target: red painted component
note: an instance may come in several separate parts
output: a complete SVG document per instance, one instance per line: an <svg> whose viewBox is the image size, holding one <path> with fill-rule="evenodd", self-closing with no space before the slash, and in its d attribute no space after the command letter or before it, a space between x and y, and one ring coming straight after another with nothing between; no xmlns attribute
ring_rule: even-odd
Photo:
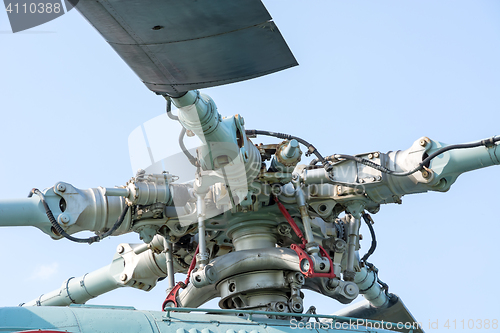
<svg viewBox="0 0 500 333"><path fill-rule="evenodd" d="M183 289L187 286L182 282L178 282L175 287L171 290L164 301L162 305L162 311L165 311L165 306L170 302L174 303L174 307L178 307L177 298L177 294L178 296L179 289L183 288Z"/></svg>
<svg viewBox="0 0 500 333"><path fill-rule="evenodd" d="M277 203L278 207L294 231L301 240L303 244L293 244L289 247L296 252L299 257L299 264L303 259L308 260L309 264L309 268L307 272L302 271L302 267L299 266L300 270L307 278L320 277L334 278L336 276L333 270L333 264L331 258L321 245L319 247L321 256L328 259L330 266L330 271L327 273L318 273L314 272L314 267L312 258L304 251L307 243L306 239L304 237L302 232L286 209L282 203L275 196L275 202Z"/></svg>
<svg viewBox="0 0 500 333"><path fill-rule="evenodd" d="M275 201L277 204L279 209L286 219L294 231L301 240L302 242L301 248L304 249L307 242L302 232L293 219L284 206L278 199L279 198L275 197Z"/></svg>
<svg viewBox="0 0 500 333"><path fill-rule="evenodd" d="M309 268L307 272L303 271L301 266L299 263L299 267L301 271L305 276L307 278L321 277L332 278L336 277L336 276L333 270L333 264L330 257L327 253L322 246L319 246L320 250L320 254L324 257L328 259L330 266L330 271L327 273L318 273L314 272L314 264L312 259L298 244L293 244L289 247L296 252L299 257L299 262L300 264L304 259L309 261Z"/></svg>
<svg viewBox="0 0 500 333"><path fill-rule="evenodd" d="M298 245L297 244L294 244L290 245L290 248L296 252L299 258L299 265L300 271L304 274L306 278L310 278L314 272L313 271L313 262L309 255ZM303 259L308 260L309 264L309 268L307 272L302 271L302 266L301 264Z"/></svg>
<svg viewBox="0 0 500 333"><path fill-rule="evenodd" d="M178 293L181 288L185 289L189 283L192 270L193 270L196 264L196 256L199 252L199 245L198 245L194 254L187 273L187 276L184 282L178 282L175 287L171 290L164 301L162 305L162 311L165 311L165 307L167 303L172 302L174 305L174 307L178 307L177 298Z"/></svg>
<svg viewBox="0 0 500 333"><path fill-rule="evenodd" d="M199 244L196 249L191 262L188 270L186 279L184 282L185 285L187 286L189 283L191 273L194 268L196 264L196 256L199 252Z"/></svg>

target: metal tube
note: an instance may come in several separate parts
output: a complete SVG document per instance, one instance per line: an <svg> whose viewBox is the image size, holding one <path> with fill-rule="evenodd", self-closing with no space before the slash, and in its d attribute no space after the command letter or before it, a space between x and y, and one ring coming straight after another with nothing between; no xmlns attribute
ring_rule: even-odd
<svg viewBox="0 0 500 333"><path fill-rule="evenodd" d="M114 271L113 266L117 264L114 261L113 263L95 271L76 278L71 278L65 281L60 288L46 294L41 295L40 297L23 304L23 306L66 306L73 303L76 304L82 304L93 298L105 293L123 286L114 277ZM124 265L121 263L122 269Z"/></svg>
<svg viewBox="0 0 500 333"><path fill-rule="evenodd" d="M133 248L133 252L138 255L139 254L143 252L144 252L149 249L148 244L142 244L138 245Z"/></svg>
<svg viewBox="0 0 500 333"><path fill-rule="evenodd" d="M199 252L197 256L197 264L199 269L203 268L208 262L208 257L206 245L206 241L205 214L205 204L204 195L200 194L197 194L197 199L198 221L198 228L199 248Z"/></svg>
<svg viewBox="0 0 500 333"><path fill-rule="evenodd" d="M283 154L285 158L291 158L295 157L295 155L299 147L298 141L294 139L293 138L283 150Z"/></svg>
<svg viewBox="0 0 500 333"><path fill-rule="evenodd" d="M360 219L355 217L351 215L349 226L348 242L346 272L354 273L354 267L356 247L357 240L358 236L358 232L360 224Z"/></svg>
<svg viewBox="0 0 500 333"><path fill-rule="evenodd" d="M308 214L306 206L306 202L304 194L300 185L297 185L296 194L297 205L299 206L299 211L300 211L304 229L306 239L308 243L310 243L314 242L314 236L313 234L311 225L310 218Z"/></svg>
<svg viewBox="0 0 500 333"><path fill-rule="evenodd" d="M305 233L305 236L308 243L310 243L314 242L314 237L311 226L310 218L307 212L306 206L299 206L299 210L301 214L303 224Z"/></svg>
<svg viewBox="0 0 500 333"><path fill-rule="evenodd" d="M461 173L470 171L494 165L500 164L500 149L497 144L491 147L479 147L473 148L452 150L442 155L448 154L450 155L449 160L453 162L446 165L452 172ZM434 169L434 159L431 163L431 169Z"/></svg>
<svg viewBox="0 0 500 333"><path fill-rule="evenodd" d="M168 281L169 285L169 289L174 288L175 284L174 272L173 261L172 251L173 251L171 242L166 241L167 250L166 253L167 273Z"/></svg>
<svg viewBox="0 0 500 333"><path fill-rule="evenodd" d="M105 197L106 196L115 196L128 197L129 195L129 189L127 188L103 188Z"/></svg>
<svg viewBox="0 0 500 333"><path fill-rule="evenodd" d="M29 199L3 200L0 201L0 227L7 226L33 226L39 228L50 227L51 225L37 196ZM47 197L47 201L52 208L54 205L52 197Z"/></svg>
<svg viewBox="0 0 500 333"><path fill-rule="evenodd" d="M63 282L60 288L39 297L24 304L24 306L65 306L71 304L82 304L91 299L120 287L130 286L145 290L149 290L154 287L158 278L166 275L165 271L166 257L164 253L156 255L149 251L147 244L142 244L133 248L128 244L123 244L119 247L127 246L128 251L122 256L116 256L111 264L77 278L71 278ZM127 281L127 274L133 280L142 282L150 287L145 289Z"/></svg>

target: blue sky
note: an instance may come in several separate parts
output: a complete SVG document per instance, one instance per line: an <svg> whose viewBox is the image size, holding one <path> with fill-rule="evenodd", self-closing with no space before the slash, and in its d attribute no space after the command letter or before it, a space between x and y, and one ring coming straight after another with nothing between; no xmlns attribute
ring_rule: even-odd
<svg viewBox="0 0 500 333"><path fill-rule="evenodd" d="M266 0L265 4L301 66L250 81L203 90L214 98L222 115L242 114L245 118L246 127L284 132L302 137L313 143L324 155L405 149L422 136L448 143L463 143L500 134L500 1L307 1ZM0 173L3 177L0 200L24 198L32 187L47 188L62 180L81 188L122 185L132 176L127 143L129 134L138 126L164 112L164 100L148 91L134 74L81 16L73 11L56 20L22 33L11 34L6 13L0 13L0 104L2 127L0 134ZM498 319L498 291L494 284L500 271L496 262L499 246L500 221L496 209L499 202L500 167L492 167L462 175L448 193L429 193L403 197L403 205L386 205L373 217L379 245L371 260L380 270L380 276L425 326L429 321ZM80 275L108 264L119 242L139 242L136 234L113 238L91 246L53 240L34 228L3 228L0 260L3 268L0 277L0 306L16 305L59 287L66 278ZM140 309L159 309L165 295L165 282L149 293L126 288L92 300L94 304L133 305ZM306 307L313 304L323 313L331 313L343 307L335 301L307 293ZM363 253L369 246L369 232L363 228ZM177 142L171 142L172 150L177 152Z"/></svg>

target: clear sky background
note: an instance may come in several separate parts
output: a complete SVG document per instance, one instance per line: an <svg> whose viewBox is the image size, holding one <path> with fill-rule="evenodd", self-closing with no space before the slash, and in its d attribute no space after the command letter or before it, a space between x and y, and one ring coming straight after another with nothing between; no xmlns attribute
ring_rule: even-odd
<svg viewBox="0 0 500 333"><path fill-rule="evenodd" d="M406 149L422 136L449 143L468 142L500 134L500 1L451 1L319 1L265 0L265 4L301 66L250 81L203 90L214 98L222 115L242 114L248 127L290 133L312 142L323 155ZM11 34L6 13L0 13L0 148L1 200L25 197L32 187L47 188L62 180L81 188L122 185L132 176L127 141L134 128L164 112L165 101L149 91L88 23L75 10L54 21L22 33ZM386 205L374 216L378 247L371 260L380 270L380 278L389 284L390 290L400 296L417 319L427 328L429 321L466 320L500 319L499 290L497 286L500 221L498 213L500 180L500 167L491 167L462 175L448 193L429 193L403 197L403 205ZM0 228L0 306L13 306L60 287L65 278L81 275L109 264L119 242L139 242L136 234L111 238L90 246L62 240L55 242L36 228ZM148 293L126 287L88 302L94 304L132 305L139 309L160 310L167 286L165 281ZM305 306L315 305L321 313L328 314L342 308L336 301L307 292ZM362 254L369 248L369 232L362 228L364 236ZM173 151L178 151L176 141L170 143Z"/></svg>

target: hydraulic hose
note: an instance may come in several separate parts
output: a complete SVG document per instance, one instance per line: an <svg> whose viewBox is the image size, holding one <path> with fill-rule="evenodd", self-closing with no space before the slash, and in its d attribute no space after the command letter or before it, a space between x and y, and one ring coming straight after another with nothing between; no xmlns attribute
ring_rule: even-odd
<svg viewBox="0 0 500 333"><path fill-rule="evenodd" d="M38 195L44 207L47 216L52 225L57 233L70 240L74 242L81 243L86 243L91 244L99 241L111 235L121 226L130 206L126 205L125 206L121 214L118 219L112 227L112 228L103 234L87 238L77 238L70 235L66 233L56 220L48 205L42 192L35 188L33 188L29 193L28 197L32 197L34 194Z"/></svg>
<svg viewBox="0 0 500 333"><path fill-rule="evenodd" d="M172 103L170 98L167 98L166 110L167 116L171 119L178 121L179 120L178 116L174 115L171 111L171 105Z"/></svg>
<svg viewBox="0 0 500 333"><path fill-rule="evenodd" d="M183 140L186 133L186 129L183 127L180 133L179 138L179 145L182 151L188 159L191 164L196 167L197 165L197 159L192 155L190 153L186 147Z"/></svg>
<svg viewBox="0 0 500 333"><path fill-rule="evenodd" d="M192 165L197 166L197 159L193 156L190 154L185 145L183 140L186 133L186 129L183 127L180 133L178 141L179 141L179 145L182 151L188 159ZM165 97L167 102L166 107L166 112L168 117L173 120L179 121L179 117L171 113L171 107L172 103L170 98L169 97Z"/></svg>
<svg viewBox="0 0 500 333"><path fill-rule="evenodd" d="M179 145L181 149L188 159L192 165L196 166L197 162L196 158L191 155L187 149L183 141L184 137L186 133L186 129L183 127L179 136ZM170 98L169 97L165 97L167 102L166 107L166 112L168 117L173 120L179 121L179 118L171 112L171 107L172 103Z"/></svg>
<svg viewBox="0 0 500 333"><path fill-rule="evenodd" d="M366 213L363 213L362 216L363 219L367 225L370 231L371 237L371 245L368 251L367 252L361 259L362 262L366 262L370 256L374 253L375 250L377 245L376 236L372 225L372 221L373 221L370 215Z"/></svg>
<svg viewBox="0 0 500 333"><path fill-rule="evenodd" d="M317 160L321 162L326 170L329 171L331 168L331 166L313 145L301 138L287 134L267 131L261 130L245 130L246 134L250 136L261 135L271 136L277 138L290 140L294 139L308 148L308 153L305 155L314 154L317 158Z"/></svg>

